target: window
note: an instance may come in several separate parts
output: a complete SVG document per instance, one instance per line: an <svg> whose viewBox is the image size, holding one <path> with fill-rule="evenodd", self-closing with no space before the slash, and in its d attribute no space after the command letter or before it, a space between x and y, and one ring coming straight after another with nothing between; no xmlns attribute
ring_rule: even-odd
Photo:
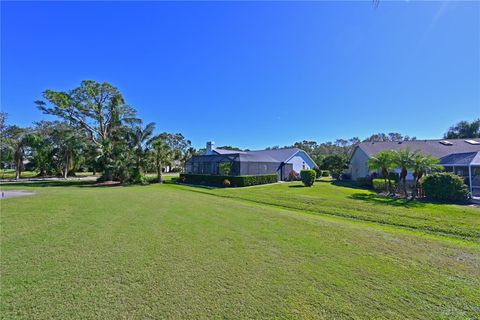
<svg viewBox="0 0 480 320"><path fill-rule="evenodd" d="M305 162L303 162L302 167L302 169L305 169Z"/></svg>
<svg viewBox="0 0 480 320"><path fill-rule="evenodd" d="M453 145L453 143L447 140L443 140L439 142L440 144L444 145L449 146Z"/></svg>
<svg viewBox="0 0 480 320"><path fill-rule="evenodd" d="M480 141L470 140L464 140L465 142L473 145L480 145Z"/></svg>

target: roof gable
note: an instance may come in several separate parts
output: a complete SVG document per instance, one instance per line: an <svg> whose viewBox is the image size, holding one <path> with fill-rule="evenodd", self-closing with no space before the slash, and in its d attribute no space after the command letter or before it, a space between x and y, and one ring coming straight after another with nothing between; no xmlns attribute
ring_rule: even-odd
<svg viewBox="0 0 480 320"><path fill-rule="evenodd" d="M238 154L243 162L244 161L272 162L286 162L297 153L300 151L304 152L303 150L296 148L286 148L282 149L257 150L253 151L242 151L219 149L212 150L218 154Z"/></svg>

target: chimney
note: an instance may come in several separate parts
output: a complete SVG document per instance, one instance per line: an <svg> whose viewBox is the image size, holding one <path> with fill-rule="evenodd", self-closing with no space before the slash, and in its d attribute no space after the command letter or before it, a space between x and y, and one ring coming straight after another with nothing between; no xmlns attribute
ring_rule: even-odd
<svg viewBox="0 0 480 320"><path fill-rule="evenodd" d="M208 141L206 144L206 153L207 155L211 154L213 149L214 149L215 144L216 143L212 141Z"/></svg>

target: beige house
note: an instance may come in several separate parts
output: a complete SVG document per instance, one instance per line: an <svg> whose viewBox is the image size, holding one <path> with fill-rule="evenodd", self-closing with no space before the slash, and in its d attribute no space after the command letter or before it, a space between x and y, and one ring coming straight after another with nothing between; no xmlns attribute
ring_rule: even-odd
<svg viewBox="0 0 480 320"><path fill-rule="evenodd" d="M480 197L480 138L473 139L425 140L420 140L393 142L362 142L356 147L352 156L348 172L353 180L364 177L369 177L372 173L368 168L368 162L369 158L385 150L399 150L408 148L413 151L417 151L426 155L428 154L440 159L440 164L444 166L446 171L453 172L463 177L470 189L472 196L476 197ZM412 179L411 172L406 179Z"/></svg>

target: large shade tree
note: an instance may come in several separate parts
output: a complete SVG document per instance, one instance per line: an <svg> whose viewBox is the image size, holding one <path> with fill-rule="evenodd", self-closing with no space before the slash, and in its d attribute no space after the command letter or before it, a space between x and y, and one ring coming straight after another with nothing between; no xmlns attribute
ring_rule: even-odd
<svg viewBox="0 0 480 320"><path fill-rule="evenodd" d="M120 160L115 158L117 147L114 143L123 141L115 135L120 135L125 131L120 127L139 121L135 118L136 113L134 109L126 104L123 97L117 88L108 83L100 83L93 81L87 80L81 82L80 86L72 90L66 91L62 91L46 90L43 94L45 100L36 101L37 107L46 114L54 115L69 122L73 125L82 128L87 134L90 140L96 147L100 154L101 164L104 171L104 179L111 180L118 176L118 172L116 172L116 165Z"/></svg>

